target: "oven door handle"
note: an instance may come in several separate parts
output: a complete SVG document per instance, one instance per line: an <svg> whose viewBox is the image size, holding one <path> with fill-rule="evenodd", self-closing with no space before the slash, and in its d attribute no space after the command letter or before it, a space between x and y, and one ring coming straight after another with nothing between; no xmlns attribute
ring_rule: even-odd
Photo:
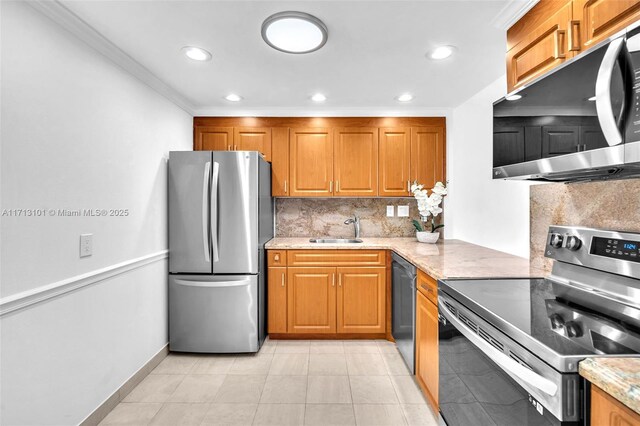
<svg viewBox="0 0 640 426"><path fill-rule="evenodd" d="M558 390L558 386L554 383L515 361L494 347L479 336L454 316L449 313L439 298L439 311L467 338L486 355L509 373L537 389L551 396L555 396Z"/></svg>

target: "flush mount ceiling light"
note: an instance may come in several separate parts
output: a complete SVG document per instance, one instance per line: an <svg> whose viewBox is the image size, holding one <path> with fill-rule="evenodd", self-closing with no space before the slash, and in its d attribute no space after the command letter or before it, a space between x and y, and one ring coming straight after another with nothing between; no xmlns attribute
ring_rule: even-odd
<svg viewBox="0 0 640 426"><path fill-rule="evenodd" d="M508 101L515 101L519 100L524 96L517 94L512 94L514 95L509 95L504 98Z"/></svg>
<svg viewBox="0 0 640 426"><path fill-rule="evenodd" d="M212 57L211 53L201 48L192 46L186 46L181 49L184 54L190 59L197 61L209 61Z"/></svg>
<svg viewBox="0 0 640 426"><path fill-rule="evenodd" d="M321 93L317 93L311 96L311 100L315 102L323 102L327 99L325 95Z"/></svg>
<svg viewBox="0 0 640 426"><path fill-rule="evenodd" d="M446 46L441 46L434 49L428 52L427 55L430 59L436 60L440 60L445 59L449 57L453 54L456 49L455 46L448 45Z"/></svg>
<svg viewBox="0 0 640 426"><path fill-rule="evenodd" d="M412 100L414 96L408 93L404 93L396 97L395 99L400 102L408 102Z"/></svg>
<svg viewBox="0 0 640 426"><path fill-rule="evenodd" d="M226 96L225 97L226 100L232 102L238 102L242 100L243 99L241 96L232 93Z"/></svg>
<svg viewBox="0 0 640 426"><path fill-rule="evenodd" d="M315 17L303 12L288 11L277 13L268 17L262 24L262 37L268 45L277 50L287 53L299 54L308 53L318 50L326 43L328 36L327 28L322 21Z"/></svg>

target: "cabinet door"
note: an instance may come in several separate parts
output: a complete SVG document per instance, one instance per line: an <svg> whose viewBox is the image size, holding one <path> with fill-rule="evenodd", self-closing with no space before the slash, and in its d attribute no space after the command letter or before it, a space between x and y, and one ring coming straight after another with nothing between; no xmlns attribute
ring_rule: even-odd
<svg viewBox="0 0 640 426"><path fill-rule="evenodd" d="M267 313L268 311L267 327L268 333L287 333L287 267L268 267L268 304Z"/></svg>
<svg viewBox="0 0 640 426"><path fill-rule="evenodd" d="M289 186L289 128L272 128L272 154L271 158L272 184L272 196L288 196Z"/></svg>
<svg viewBox="0 0 640 426"><path fill-rule="evenodd" d="M438 378L439 372L438 337L438 313L436 305L429 301L421 292L417 292L416 307L416 376L423 390L425 390L427 398L437 413L438 410Z"/></svg>
<svg viewBox="0 0 640 426"><path fill-rule="evenodd" d="M507 54L507 84L509 92L520 87L527 82L545 73L573 56L574 52L568 50L568 39L567 32L572 16L572 4L569 2L542 23L532 22L527 33ZM527 15L521 19L527 20ZM523 25L527 25L525 21Z"/></svg>
<svg viewBox="0 0 640 426"><path fill-rule="evenodd" d="M334 164L335 196L378 196L378 128L337 128L334 132Z"/></svg>
<svg viewBox="0 0 640 426"><path fill-rule="evenodd" d="M519 163L525 160L525 131L524 127L495 127L493 135L493 166L498 167L510 164Z"/></svg>
<svg viewBox="0 0 640 426"><path fill-rule="evenodd" d="M441 127L422 127L420 128L412 128L411 139L411 180L423 184L426 188L430 189L439 181L445 183L445 174L444 170L445 164L445 150L444 129Z"/></svg>
<svg viewBox="0 0 640 426"><path fill-rule="evenodd" d="M287 293L288 317L288 325L287 332L292 333L336 333L336 269L331 267L304 268L290 267L287 272L288 289Z"/></svg>
<svg viewBox="0 0 640 426"><path fill-rule="evenodd" d="M302 129L298 128L290 130L290 196L305 197L325 197L333 195L333 140L331 130L322 128L312 128Z"/></svg>
<svg viewBox="0 0 640 426"><path fill-rule="evenodd" d="M636 21L640 19L640 0L573 0L573 17L575 25L579 25L580 40L583 50L591 47L610 36L632 24Z"/></svg>
<svg viewBox="0 0 640 426"><path fill-rule="evenodd" d="M640 415L639 415L624 405L596 386L592 384L591 391L591 424L599 426L640 426Z"/></svg>
<svg viewBox="0 0 640 426"><path fill-rule="evenodd" d="M337 304L337 333L384 333L386 324L385 315L385 297L386 271L385 267L357 267L347 268L341 267L337 269L338 281Z"/></svg>
<svg viewBox="0 0 640 426"><path fill-rule="evenodd" d="M195 145L194 150L219 151L232 150L234 142L234 135L232 127L221 127L199 126L195 128Z"/></svg>
<svg viewBox="0 0 640 426"><path fill-rule="evenodd" d="M542 126L542 153L544 158L571 153L574 153L582 150L580 146L580 126Z"/></svg>
<svg viewBox="0 0 640 426"><path fill-rule="evenodd" d="M410 161L411 157L410 136L410 128L379 128L379 196L410 196Z"/></svg>
<svg viewBox="0 0 640 426"><path fill-rule="evenodd" d="M272 133L271 128L263 128L239 127L234 130L234 150L251 151L259 151L266 161L271 162L272 142Z"/></svg>

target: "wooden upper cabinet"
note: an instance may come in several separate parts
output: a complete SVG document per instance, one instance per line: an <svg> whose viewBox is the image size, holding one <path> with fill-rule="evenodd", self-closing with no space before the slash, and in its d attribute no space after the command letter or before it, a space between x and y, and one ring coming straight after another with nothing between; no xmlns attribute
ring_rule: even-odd
<svg viewBox="0 0 640 426"><path fill-rule="evenodd" d="M378 130L374 128L366 128L338 128L334 130L334 195L341 196L378 196Z"/></svg>
<svg viewBox="0 0 640 426"><path fill-rule="evenodd" d="M336 333L336 268L330 267L302 268L291 268L287 269L287 281L288 285L287 298L287 309L288 333Z"/></svg>
<svg viewBox="0 0 640 426"><path fill-rule="evenodd" d="M289 182L289 128L272 128L271 155L272 187L272 196L288 196L290 187Z"/></svg>
<svg viewBox="0 0 640 426"><path fill-rule="evenodd" d="M410 139L411 135L410 128L379 128L379 187L378 192L380 196L410 196L410 168L411 152Z"/></svg>
<svg viewBox="0 0 640 426"><path fill-rule="evenodd" d="M560 2L547 0L539 3L507 32L508 44L515 44L507 53L506 60L508 92L510 92L557 66L573 56L576 50L580 49L579 44L575 47L574 34L568 34L574 30L572 23L572 2L567 2L559 8ZM547 16L549 17L543 21L539 21ZM513 34L517 33L518 38Z"/></svg>
<svg viewBox="0 0 640 426"><path fill-rule="evenodd" d="M438 339L438 311L437 306L426 298L420 291L417 292L416 307L416 377L421 387L425 392L430 403L436 412L438 411L439 362Z"/></svg>
<svg viewBox="0 0 640 426"><path fill-rule="evenodd" d="M324 128L298 128L290 130L290 153L289 166L290 189L289 196L300 197L305 197L309 196L322 197L332 196L334 191L333 184L333 139L331 130Z"/></svg>
<svg viewBox="0 0 640 426"><path fill-rule="evenodd" d="M445 152L444 127L421 127L411 129L411 181L416 181L424 186L428 189L432 188L436 182L440 182L445 183Z"/></svg>
<svg viewBox="0 0 640 426"><path fill-rule="evenodd" d="M234 131L233 127L222 127L200 126L195 127L195 143L194 150L217 151L232 150L234 143Z"/></svg>
<svg viewBox="0 0 640 426"><path fill-rule="evenodd" d="M349 268L339 267L337 271L338 281L337 304L337 333L384 333L386 324L385 313L385 290L386 282L385 267L355 267Z"/></svg>
<svg viewBox="0 0 640 426"><path fill-rule="evenodd" d="M604 426L640 426L640 415L623 404L593 384L591 387L591 425Z"/></svg>
<svg viewBox="0 0 640 426"><path fill-rule="evenodd" d="M594 45L621 30L640 19L640 0L573 0L573 20L579 27L579 36L582 47L586 49Z"/></svg>
<svg viewBox="0 0 640 426"><path fill-rule="evenodd" d="M272 144L272 132L271 128L251 127L236 127L234 130L234 150L251 151L258 151L266 161L271 162Z"/></svg>
<svg viewBox="0 0 640 426"><path fill-rule="evenodd" d="M287 267L269 267L267 279L268 285L267 295L268 301L268 307L267 311L268 315L267 323L268 333L287 333L287 327Z"/></svg>

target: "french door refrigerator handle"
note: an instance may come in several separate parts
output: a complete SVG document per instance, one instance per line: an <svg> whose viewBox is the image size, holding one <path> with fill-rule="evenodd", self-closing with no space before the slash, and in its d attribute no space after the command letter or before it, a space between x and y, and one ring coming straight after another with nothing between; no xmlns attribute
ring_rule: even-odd
<svg viewBox="0 0 640 426"><path fill-rule="evenodd" d="M513 360L502 352L497 350L490 344L476 334L453 315L449 314L446 308L439 298L438 302L439 312L442 312L447 320L451 323L480 350L491 359L507 371L526 383L551 396L556 396L559 387L554 383L524 366Z"/></svg>
<svg viewBox="0 0 640 426"><path fill-rule="evenodd" d="M213 162L213 174L211 192L211 234L213 257L214 263L219 261L218 232L218 197L219 175L219 162Z"/></svg>
<svg viewBox="0 0 640 426"><path fill-rule="evenodd" d="M211 162L206 162L204 169L203 183L202 198L202 230L203 244L205 260L208 263L210 263L209 242L209 217L208 204L209 182Z"/></svg>
<svg viewBox="0 0 640 426"><path fill-rule="evenodd" d="M611 41L604 56L597 75L595 90L597 116L605 138L609 146L619 145L622 141L622 135L619 129L614 115L610 89L614 67L618 59L625 42L624 36Z"/></svg>
<svg viewBox="0 0 640 426"><path fill-rule="evenodd" d="M246 279L235 281L197 281L177 279L174 282L179 285L183 286L192 287L204 287L208 288L227 287L238 287L247 286L251 284L251 279Z"/></svg>

